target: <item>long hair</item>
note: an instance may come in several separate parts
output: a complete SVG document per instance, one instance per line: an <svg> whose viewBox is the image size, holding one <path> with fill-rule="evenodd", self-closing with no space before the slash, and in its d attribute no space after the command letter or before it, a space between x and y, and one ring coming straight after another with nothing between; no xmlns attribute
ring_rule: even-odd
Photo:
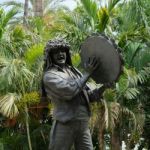
<svg viewBox="0 0 150 150"><path fill-rule="evenodd" d="M53 51L64 50L66 51L66 64L69 64L67 65L72 66L71 58L69 50L70 50L70 46L65 40L61 39L56 39L52 40L49 40L46 45L44 49L44 59L43 72L43 76L45 72L52 68L54 64L52 60L52 53ZM47 93L46 93L43 81L43 77L41 83L41 100L44 101L47 99Z"/></svg>
<svg viewBox="0 0 150 150"><path fill-rule="evenodd" d="M70 46L65 40L61 39L57 39L53 40L49 40L46 45L44 49L44 61L43 72L47 71L49 69L53 66L52 57L52 53L53 51L64 50L66 51L66 64L70 65L71 66L72 66L71 57L69 52L70 48Z"/></svg>

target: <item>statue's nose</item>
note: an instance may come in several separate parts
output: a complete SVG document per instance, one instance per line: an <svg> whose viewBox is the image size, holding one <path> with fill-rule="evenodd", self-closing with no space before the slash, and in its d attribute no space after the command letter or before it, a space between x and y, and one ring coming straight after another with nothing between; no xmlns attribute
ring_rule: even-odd
<svg viewBox="0 0 150 150"><path fill-rule="evenodd" d="M59 51L59 54L62 55L64 53L61 51Z"/></svg>

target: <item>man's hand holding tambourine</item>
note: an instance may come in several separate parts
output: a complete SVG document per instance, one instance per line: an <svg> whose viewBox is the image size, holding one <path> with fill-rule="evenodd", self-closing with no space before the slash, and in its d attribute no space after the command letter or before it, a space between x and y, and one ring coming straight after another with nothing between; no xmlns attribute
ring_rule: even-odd
<svg viewBox="0 0 150 150"><path fill-rule="evenodd" d="M92 74L96 69L99 65L98 61L97 61L96 57L89 57L88 61L84 64L85 71L89 74L90 77Z"/></svg>

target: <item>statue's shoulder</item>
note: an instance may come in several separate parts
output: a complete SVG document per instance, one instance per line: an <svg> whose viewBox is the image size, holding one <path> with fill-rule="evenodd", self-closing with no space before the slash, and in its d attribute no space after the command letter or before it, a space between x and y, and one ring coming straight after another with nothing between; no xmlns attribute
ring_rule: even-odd
<svg viewBox="0 0 150 150"><path fill-rule="evenodd" d="M46 75L50 76L51 75L52 76L56 74L56 76L59 72L57 68L52 68L48 70L44 73L44 76L48 76Z"/></svg>
<svg viewBox="0 0 150 150"><path fill-rule="evenodd" d="M55 73L59 72L57 68L54 67L49 69L44 73L47 74L51 73Z"/></svg>
<svg viewBox="0 0 150 150"><path fill-rule="evenodd" d="M55 77L60 78L65 78L66 74L58 69L59 68L52 67L54 68L52 68L48 70L44 73L44 78L57 78Z"/></svg>

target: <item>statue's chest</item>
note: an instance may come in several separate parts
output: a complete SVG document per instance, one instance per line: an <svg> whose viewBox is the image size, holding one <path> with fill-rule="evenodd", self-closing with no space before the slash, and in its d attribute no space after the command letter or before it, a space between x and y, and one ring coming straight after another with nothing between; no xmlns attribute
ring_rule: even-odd
<svg viewBox="0 0 150 150"><path fill-rule="evenodd" d="M62 78L63 77L66 79L73 80L79 78L79 76L70 70L68 69L64 69L62 73L61 71Z"/></svg>

